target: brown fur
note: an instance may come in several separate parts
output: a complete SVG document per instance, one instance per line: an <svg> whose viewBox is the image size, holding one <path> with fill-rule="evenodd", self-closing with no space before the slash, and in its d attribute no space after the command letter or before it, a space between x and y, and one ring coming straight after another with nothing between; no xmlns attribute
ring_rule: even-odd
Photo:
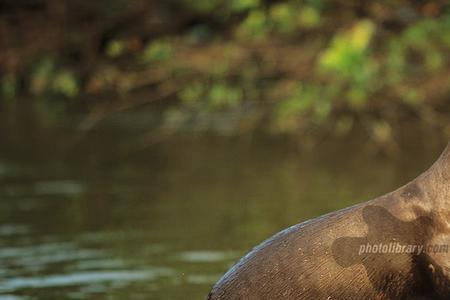
<svg viewBox="0 0 450 300"><path fill-rule="evenodd" d="M355 246L371 241L399 241L405 244L445 244L450 245L450 148L449 145L440 158L429 170L407 185L385 196L296 225L282 231L255 248L227 272L215 285L208 296L207 300L267 299L271 300L282 299L333 299L338 300L361 299L450 299L450 253L394 254L354 254Z"/></svg>

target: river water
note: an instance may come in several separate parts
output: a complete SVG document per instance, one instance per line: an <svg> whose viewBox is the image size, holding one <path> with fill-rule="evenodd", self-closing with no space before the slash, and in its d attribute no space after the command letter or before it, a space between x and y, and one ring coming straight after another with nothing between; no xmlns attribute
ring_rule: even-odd
<svg viewBox="0 0 450 300"><path fill-rule="evenodd" d="M218 132L205 134L193 131L175 135L157 134L148 131L145 124L135 125L119 119L89 131L80 131L76 121L54 121L35 112L22 114L1 114L0 126L0 299L203 299L214 282L240 257L255 245L283 228L310 218L378 196L408 181L427 167L441 150L442 142L406 142L401 155L387 156L371 151L370 143L363 138L348 140L323 141L313 148L304 147L301 140L278 136L247 135L235 137Z"/></svg>

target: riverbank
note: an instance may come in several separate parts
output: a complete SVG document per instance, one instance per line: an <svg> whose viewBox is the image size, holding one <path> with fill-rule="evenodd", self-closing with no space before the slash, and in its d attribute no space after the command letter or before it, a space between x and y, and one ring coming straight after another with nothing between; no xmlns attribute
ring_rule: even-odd
<svg viewBox="0 0 450 300"><path fill-rule="evenodd" d="M226 2L218 0L169 3L156 1L99 1L95 3L64 2L53 0L36 0L22 2L7 1L2 4L0 15L0 66L1 106L5 107L23 98L47 107L53 112L82 111L87 115L82 127L88 129L95 127L102 120L120 112L150 108L159 113L169 127L182 129L188 123L222 123L221 127L236 128L235 134L262 129L277 133L306 134L319 128L323 131L336 136L351 134L354 128L366 127L370 138L381 144L392 143L399 124L408 120L430 126L445 135L449 133L450 57L450 10L446 2L434 1L421 4L411 1L398 3L323 1L281 1L237 0ZM247 121L235 125L241 117Z"/></svg>

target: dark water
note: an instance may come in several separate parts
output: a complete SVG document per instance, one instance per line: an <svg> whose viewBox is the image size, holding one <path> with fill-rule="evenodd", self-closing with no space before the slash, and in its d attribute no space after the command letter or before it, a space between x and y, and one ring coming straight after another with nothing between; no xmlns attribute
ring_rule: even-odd
<svg viewBox="0 0 450 300"><path fill-rule="evenodd" d="M69 124L55 126L32 113L26 116L2 115L0 131L0 299L203 299L212 285L231 264L253 246L284 227L382 194L412 178L429 165L440 150L440 143L406 142L405 154L392 157L374 154L367 146L367 140L325 141L313 150L303 150L301 139L294 142L288 138L247 136L234 138L218 134L198 135L193 133L175 137L157 136L138 126L110 125L84 133Z"/></svg>

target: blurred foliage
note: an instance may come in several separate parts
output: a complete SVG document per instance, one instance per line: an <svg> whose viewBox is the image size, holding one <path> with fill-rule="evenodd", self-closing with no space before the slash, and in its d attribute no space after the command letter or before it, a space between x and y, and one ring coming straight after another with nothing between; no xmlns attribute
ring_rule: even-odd
<svg viewBox="0 0 450 300"><path fill-rule="evenodd" d="M450 71L449 67L450 29L450 6L444 1L371 1L279 0L231 0L133 1L125 0L86 2L47 0L36 0L31 8L23 3L6 5L0 16L0 41L4 48L0 55L1 96L9 100L23 93L73 98L72 103L86 95L96 96L106 93L125 94L129 107L133 107L133 92L149 91L149 104L157 100L174 99L166 104L167 120L189 119L188 115L195 115L218 111L252 111L264 107L250 127L263 127L276 131L301 132L311 127L331 128L337 134L345 134L358 124L368 125L370 136L382 142L389 140L396 122L405 115L450 131L446 121L450 113ZM28 19L15 26L10 16ZM95 110L96 101L90 101L87 110Z"/></svg>
<svg viewBox="0 0 450 300"><path fill-rule="evenodd" d="M147 63L162 61L165 61L171 58L173 51L173 49L169 42L161 41L157 40L148 44L144 49L142 55L142 62Z"/></svg>
<svg viewBox="0 0 450 300"><path fill-rule="evenodd" d="M29 90L34 95L40 95L45 93L50 94L54 94L63 96L70 98L77 96L79 92L79 83L73 71L68 69L63 69L57 66L55 62L48 57L44 57L44 58L37 60L31 71L31 77Z"/></svg>
<svg viewBox="0 0 450 300"><path fill-rule="evenodd" d="M4 99L11 99L15 97L16 95L17 83L17 79L14 73L8 73L2 77L1 84L1 94Z"/></svg>
<svg viewBox="0 0 450 300"><path fill-rule="evenodd" d="M124 53L126 49L126 46L124 42L123 41L114 39L109 41L106 47L105 52L106 55L111 58L117 57Z"/></svg>

